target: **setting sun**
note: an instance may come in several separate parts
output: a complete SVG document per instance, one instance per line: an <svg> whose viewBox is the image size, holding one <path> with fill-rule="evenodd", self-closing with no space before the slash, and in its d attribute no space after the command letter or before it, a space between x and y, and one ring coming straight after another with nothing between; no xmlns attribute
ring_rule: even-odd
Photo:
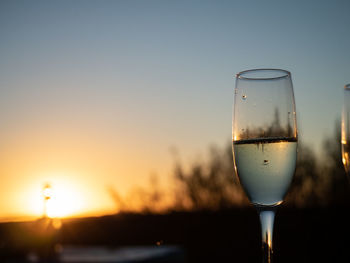
<svg viewBox="0 0 350 263"><path fill-rule="evenodd" d="M67 217L81 214L86 206L84 200L85 196L82 191L73 181L65 181L65 176L61 174L55 174L48 176L50 180L45 183L40 185L41 189L38 188L38 185L35 185L30 193L27 193L32 197L28 200L30 208L33 214L47 216L51 218L62 217Z"/></svg>
<svg viewBox="0 0 350 263"><path fill-rule="evenodd" d="M82 200L75 194L75 190L66 186L63 188L58 186L52 188L51 198L47 202L47 216L51 218L60 217L65 217L73 215L77 213L82 209Z"/></svg>

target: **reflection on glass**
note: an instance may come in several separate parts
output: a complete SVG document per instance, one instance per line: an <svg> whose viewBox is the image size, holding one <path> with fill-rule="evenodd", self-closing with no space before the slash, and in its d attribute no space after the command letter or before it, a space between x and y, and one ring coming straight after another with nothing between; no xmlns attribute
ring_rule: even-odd
<svg viewBox="0 0 350 263"><path fill-rule="evenodd" d="M344 100L343 104L342 121L341 134L342 156L342 161L344 165L345 170L348 175L350 175L350 155L349 157L350 151L350 84L344 86Z"/></svg>
<svg viewBox="0 0 350 263"><path fill-rule="evenodd" d="M235 171L248 197L259 213L262 231L263 255L264 262L272 262L272 238L275 210L283 201L292 180L295 171L297 147L297 132L295 108L293 89L290 72L277 69L256 69L241 72L237 74L233 110L233 127L232 131Z"/></svg>

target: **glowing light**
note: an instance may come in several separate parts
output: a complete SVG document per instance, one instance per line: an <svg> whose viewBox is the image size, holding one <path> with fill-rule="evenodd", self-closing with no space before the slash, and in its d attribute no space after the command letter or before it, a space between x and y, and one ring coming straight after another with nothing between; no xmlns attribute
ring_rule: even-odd
<svg viewBox="0 0 350 263"><path fill-rule="evenodd" d="M67 186L63 188L59 187L54 187L52 190L52 196L47 202L47 216L51 218L61 217L65 217L73 214L78 212L80 210L81 206L81 200L74 189L70 189Z"/></svg>
<svg viewBox="0 0 350 263"><path fill-rule="evenodd" d="M42 185L42 182L36 182L25 194L30 197L28 200L28 210L37 216L43 216L53 218L67 217L77 215L79 215L85 211L88 206L86 201L85 203L86 194L80 184L78 184L73 178L75 176L66 172L59 173L44 173L41 177L47 179L44 181L50 182Z"/></svg>

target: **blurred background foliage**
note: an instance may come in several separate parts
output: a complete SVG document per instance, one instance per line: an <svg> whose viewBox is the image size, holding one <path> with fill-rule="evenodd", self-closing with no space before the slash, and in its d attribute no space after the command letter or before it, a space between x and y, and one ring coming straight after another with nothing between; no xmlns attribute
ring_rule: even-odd
<svg viewBox="0 0 350 263"><path fill-rule="evenodd" d="M151 175L150 180L150 187L140 187L132 192L129 197L123 199L113 188L109 189L119 211L129 211L136 207L132 205L136 199L139 212L151 212L156 213L174 211L195 211L208 210L215 211L250 205L234 173L231 141L223 147L211 146L206 160L198 159L185 166L178 158L174 157L174 167L172 173L174 181L174 189L162 190L158 185L157 175ZM349 183L342 164L341 155L340 132L340 122L336 121L334 133L326 137L323 142L323 153L315 153L312 148L299 139L298 148L298 155L295 175L291 186L285 200L284 205L297 208L337 206L348 205L350 198ZM169 199L170 194L172 201L163 202Z"/></svg>

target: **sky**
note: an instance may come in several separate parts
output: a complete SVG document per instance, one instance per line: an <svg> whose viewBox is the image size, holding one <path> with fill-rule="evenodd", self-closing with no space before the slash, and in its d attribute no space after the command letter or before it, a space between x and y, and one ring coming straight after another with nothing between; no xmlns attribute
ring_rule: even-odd
<svg viewBox="0 0 350 263"><path fill-rule="evenodd" d="M300 139L322 156L324 150L322 144L324 138L333 134L336 120L340 120L344 84L350 83L350 66L349 1L152 1L88 1L0 1L0 218L12 218L30 215L39 216L42 210L42 186L48 181L65 207L57 216L64 216L88 214L97 215L115 212L116 207L107 189L111 187L123 196L127 196L138 186L147 186L151 175L158 175L159 183L167 192L172 190L173 148L185 164L204 157L210 145L226 146L231 139L232 108L235 74L243 70L254 68L281 68L291 71L294 88Z"/></svg>

